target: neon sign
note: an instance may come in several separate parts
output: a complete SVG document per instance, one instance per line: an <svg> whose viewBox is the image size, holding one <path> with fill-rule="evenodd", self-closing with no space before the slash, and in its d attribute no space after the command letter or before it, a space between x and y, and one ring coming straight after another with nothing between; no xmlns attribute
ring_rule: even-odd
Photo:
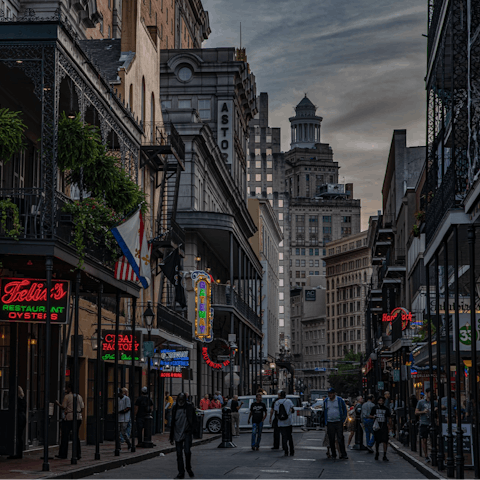
<svg viewBox="0 0 480 480"><path fill-rule="evenodd" d="M228 366L230 364L230 360L226 360L222 363L217 363L212 361L208 353L208 348L206 347L202 347L202 355L207 365L214 369L219 370L220 370L224 367Z"/></svg>
<svg viewBox="0 0 480 480"><path fill-rule="evenodd" d="M412 321L412 313L402 307L398 307L393 309L390 315L386 314L382 314L382 322L388 322L392 323L401 313L402 329L403 330L407 329L408 323Z"/></svg>
<svg viewBox="0 0 480 480"><path fill-rule="evenodd" d="M182 351L178 351L169 349L162 349L160 353L160 368L161 372L160 377L167 378L182 378L182 368L189 368L189 352L186 350Z"/></svg>
<svg viewBox="0 0 480 480"><path fill-rule="evenodd" d="M0 321L41 323L45 323L47 318L47 295L46 280L25 278L0 278ZM69 286L69 281L65 280L52 280L52 284L50 296L50 319L52 323L59 324L66 324L68 320Z"/></svg>
<svg viewBox="0 0 480 480"><path fill-rule="evenodd" d="M192 282L194 283L195 297L195 339L202 342L207 343L213 341L213 310L211 307L211 277L205 271L197 271L192 273Z"/></svg>
<svg viewBox="0 0 480 480"><path fill-rule="evenodd" d="M103 331L102 335L104 339L102 343L102 360L115 360L115 341L116 337L115 334L110 331ZM118 337L119 360L126 361L132 361L132 334L119 334ZM141 344L141 334L136 334L135 337L134 347L135 351L135 361L140 360Z"/></svg>

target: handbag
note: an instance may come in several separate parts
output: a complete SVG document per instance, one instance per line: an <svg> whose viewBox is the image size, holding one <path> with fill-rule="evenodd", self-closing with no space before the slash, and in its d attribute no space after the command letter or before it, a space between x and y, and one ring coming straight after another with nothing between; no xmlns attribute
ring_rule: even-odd
<svg viewBox="0 0 480 480"><path fill-rule="evenodd" d="M376 418L373 425L373 431L377 431L381 428L377 418Z"/></svg>

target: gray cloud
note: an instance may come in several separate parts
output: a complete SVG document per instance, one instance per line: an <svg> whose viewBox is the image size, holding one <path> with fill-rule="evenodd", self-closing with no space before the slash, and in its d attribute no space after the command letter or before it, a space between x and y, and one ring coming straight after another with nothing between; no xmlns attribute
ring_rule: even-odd
<svg viewBox="0 0 480 480"><path fill-rule="evenodd" d="M257 91L269 92L270 114L270 125L282 127L282 149L289 150L290 132L288 118L294 113L293 108L307 91L309 97L318 107L318 114L324 118L322 125L322 141L330 144L341 167L340 175L347 181L353 181L355 196L362 199L363 228L367 227L368 217L381 208L381 190L393 129L407 128L409 145L420 145L425 143L425 92L424 88L426 39L420 35L426 32L427 0L356 0L301 0L294 2L287 0L203 0L204 8L209 11L212 34L204 47L239 46L239 23L242 22L242 44L246 47L249 64L257 79Z"/></svg>

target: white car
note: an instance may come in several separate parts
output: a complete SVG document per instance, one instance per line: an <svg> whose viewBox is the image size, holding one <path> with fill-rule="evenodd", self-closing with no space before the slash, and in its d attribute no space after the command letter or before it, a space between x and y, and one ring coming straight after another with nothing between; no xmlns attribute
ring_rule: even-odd
<svg viewBox="0 0 480 480"><path fill-rule="evenodd" d="M203 411L204 415L204 420L203 424L209 433L218 433L221 431L222 419L222 413L221 409L213 409ZM251 405L255 400L256 396L250 395L248 396L239 396L239 403L243 403L243 404L239 411L240 415L240 428L248 428L252 425L247 423ZM306 417L302 415L303 408L301 402L300 396L296 395L287 395L287 398L291 400L294 405L293 426L302 427L306 426ZM269 422L270 416L270 412L273 401L277 398L277 395L263 395L262 400L267 405L267 416L264 423L264 428L272 427Z"/></svg>

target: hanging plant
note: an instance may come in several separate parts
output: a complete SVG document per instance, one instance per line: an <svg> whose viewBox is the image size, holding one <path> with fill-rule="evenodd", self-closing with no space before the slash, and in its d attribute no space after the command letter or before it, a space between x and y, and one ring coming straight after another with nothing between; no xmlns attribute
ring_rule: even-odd
<svg viewBox="0 0 480 480"><path fill-rule="evenodd" d="M425 211L421 210L420 210L415 213L415 217L419 223L423 222L425 218Z"/></svg>
<svg viewBox="0 0 480 480"><path fill-rule="evenodd" d="M412 229L413 236L415 237L419 237L420 235L420 229L418 225L414 225Z"/></svg>
<svg viewBox="0 0 480 480"><path fill-rule="evenodd" d="M22 112L16 111L12 111L7 108L0 108L0 159L2 159L6 162L8 162L14 154L25 147L24 138L24 131L28 128L21 119Z"/></svg>
<svg viewBox="0 0 480 480"><path fill-rule="evenodd" d="M117 256L118 248L117 243L111 232L111 228L121 220L122 216L118 214L106 204L105 200L91 197L81 201L79 200L64 206L63 211L72 215L74 224L74 234L72 243L76 250L79 260L77 267L82 270L85 258L87 245L89 243L99 248L105 247L111 252L113 256Z"/></svg>
<svg viewBox="0 0 480 480"><path fill-rule="evenodd" d="M9 199L0 200L0 226L6 236L14 239L18 240L23 230L22 226L20 224L19 213L18 206ZM12 216L13 222L13 229L7 229L8 211L10 211Z"/></svg>

